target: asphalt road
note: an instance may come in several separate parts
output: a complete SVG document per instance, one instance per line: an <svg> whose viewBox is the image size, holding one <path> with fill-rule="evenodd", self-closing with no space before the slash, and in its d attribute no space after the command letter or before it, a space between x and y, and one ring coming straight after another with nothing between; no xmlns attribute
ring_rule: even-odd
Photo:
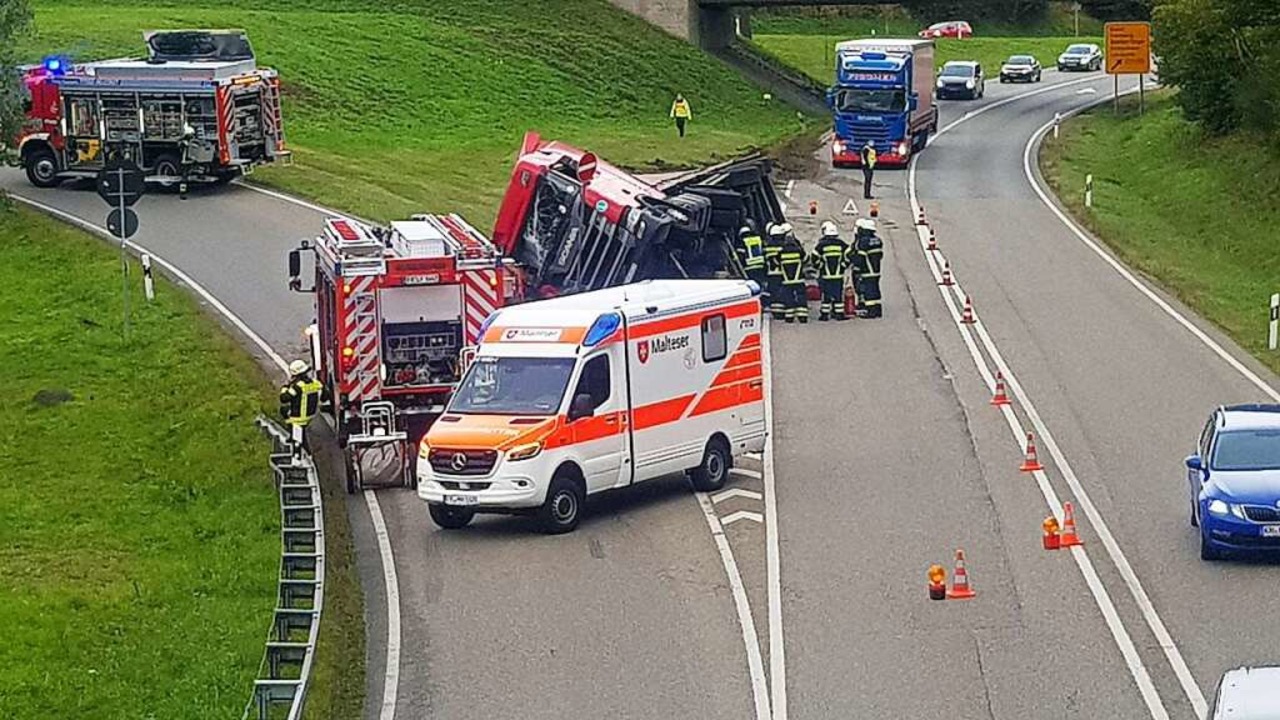
<svg viewBox="0 0 1280 720"><path fill-rule="evenodd" d="M1047 553L1039 548L1039 522L1049 511L1035 481L1016 470L1021 456L935 283L912 226L904 172L877 173L886 249L883 320L776 327L773 335L776 498L789 717L1160 718L1134 682L1134 665L1150 676L1156 704L1176 719L1194 715L1164 648L1089 520L1079 517L1097 583L1089 584L1067 552ZM1263 564L1204 564L1198 558L1180 465L1208 411L1218 403L1259 399L1258 391L1090 251L1039 201L1023 173L1023 145L1050 118L1110 90L1110 79L1047 74L1042 87L989 85L984 101L944 103L943 126L972 114L938 138L917 164L917 189L946 255L990 335L1107 524L1200 689L1210 696L1218 675L1233 664L1266 661L1280 634L1266 619L1276 610L1275 567ZM394 554L403 629L396 718L753 717L752 690L735 600L702 509L678 480L607 497L573 536L538 536L519 520L483 520L466 533L437 532L414 495L393 489L378 494ZM284 252L319 227L319 213L232 186L187 199L153 196L140 202L140 243L183 268L282 352L298 351L310 301L284 290ZM383 573L366 502L349 502L367 605L369 644L368 717L380 717L386 637ZM764 657L769 658L764 526L748 518L725 526ZM865 213L857 171L832 172L818 164L813 177L791 185L789 201L797 210L818 199L820 216L795 220L807 239L827 214L849 227L853 218L838 211L852 197ZM936 604L925 599L924 569L935 561L949 566L954 549L965 548L977 599ZM0 186L97 223L106 208L91 191L34 191L15 173L4 171ZM1042 450L1052 488L1064 499L1075 498L1059 463ZM744 495L714 505L722 520L759 504ZM1127 662L1116 642L1117 628L1137 649ZM1094 597L1101 592L1116 608L1109 624ZM740 487L760 490L748 467Z"/></svg>

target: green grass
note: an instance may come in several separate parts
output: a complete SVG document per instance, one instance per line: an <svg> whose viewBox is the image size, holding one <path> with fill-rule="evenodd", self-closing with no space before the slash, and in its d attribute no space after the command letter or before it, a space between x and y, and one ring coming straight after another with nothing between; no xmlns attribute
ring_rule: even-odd
<svg viewBox="0 0 1280 720"><path fill-rule="evenodd" d="M752 28L754 33L772 35L840 35L846 38L875 34L883 36L912 37L921 29L929 24L916 21L897 5L875 7L859 6L805 8L784 8L752 13ZM1013 36L1018 37L1036 36L1059 37L1075 36L1076 32L1075 19L1068 3L1050 3L1050 11L1043 21L1030 25L1016 25L1008 22L974 20L961 14L956 19L968 19L979 37ZM1083 36L1101 36L1103 23L1082 12L1079 15L1079 34Z"/></svg>
<svg viewBox="0 0 1280 720"><path fill-rule="evenodd" d="M0 715L8 720L60 718L238 718L249 695L274 605L280 546L277 501L266 459L269 447L251 422L271 392L257 366L183 293L161 279L155 303L147 305L138 287L132 297L132 331L127 343L121 333L121 274L118 256L109 246L48 218L0 204L0 366L6 368L6 388L0 400Z"/></svg>
<svg viewBox="0 0 1280 720"><path fill-rule="evenodd" d="M1280 373L1280 354L1266 350L1269 296L1280 291L1280 244L1274 230L1280 222L1280 150L1249 137L1207 138L1181 118L1169 95L1162 92L1149 102L1146 114L1138 118L1134 100L1124 103L1122 116L1115 116L1109 105L1064 123L1059 140L1047 139L1039 161L1043 174L1072 212L1105 241L1125 262L1155 279L1274 370ZM1094 208L1083 208L1083 182L1087 173L1094 174Z"/></svg>
<svg viewBox="0 0 1280 720"><path fill-rule="evenodd" d="M286 129L298 165L291 169L272 168L255 176L264 182L379 219L427 210L464 211L483 227L494 215L524 131L531 129L586 147L617 163L640 168L694 165L779 142L804 128L791 109L764 101L760 90L689 45L597 0L454 0L449 3L421 0L369 5L345 0L200 2L166 5L139 0L68 4L36 0L36 36L26 43L30 57L52 50L70 50L77 59L141 52L140 30L156 27L231 26L246 28L262 63L281 70L286 97ZM694 114L688 138L678 143L667 112L676 91L690 98Z"/></svg>
<svg viewBox="0 0 1280 720"><path fill-rule="evenodd" d="M962 39L940 39L936 41L936 67L950 60L978 60L990 81L998 82L1000 64L1012 54L1032 54L1046 67L1054 67L1058 54L1077 39L1068 37L977 37ZM805 73L824 85L830 85L834 76L834 47L839 42L857 37L850 35L813 35L809 34L767 35L757 33L752 40L762 50L788 65ZM1080 38L1078 42L1092 42L1101 44L1101 38Z"/></svg>

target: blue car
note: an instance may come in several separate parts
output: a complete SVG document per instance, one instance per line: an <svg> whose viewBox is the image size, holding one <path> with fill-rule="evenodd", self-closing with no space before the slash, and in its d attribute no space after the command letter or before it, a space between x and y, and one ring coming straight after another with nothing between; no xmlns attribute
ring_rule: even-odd
<svg viewBox="0 0 1280 720"><path fill-rule="evenodd" d="M1190 487L1191 524L1200 528L1202 560L1216 560L1233 551L1280 550L1280 404L1247 404L1221 407L1213 412L1201 433L1197 452L1185 459Z"/></svg>

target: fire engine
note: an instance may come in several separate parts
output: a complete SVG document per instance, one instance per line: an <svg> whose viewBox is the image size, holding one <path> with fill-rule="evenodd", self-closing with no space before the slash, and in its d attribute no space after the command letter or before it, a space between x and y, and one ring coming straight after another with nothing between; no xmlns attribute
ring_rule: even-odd
<svg viewBox="0 0 1280 720"><path fill-rule="evenodd" d="M346 459L348 492L356 492L389 467L394 480L409 488L415 484L410 451L455 390L486 318L524 290L511 262L488 239L458 215L424 215L378 227L340 216L326 219L322 234L289 253L290 289L315 294L316 323L309 328L316 377L324 385L322 410L330 415ZM302 253L314 255L314 284L302 286Z"/></svg>
<svg viewBox="0 0 1280 720"><path fill-rule="evenodd" d="M149 180L167 183L183 180L222 182L252 171L255 165L277 161L287 165L292 155L285 148L279 77L275 70L258 66L246 35L240 31L168 31L143 33L150 54L144 59L118 59L75 65L66 57L54 56L25 71L22 84L27 117L15 143L29 181L37 187L53 187L68 178L93 176L101 169L108 152L118 152L145 170Z"/></svg>

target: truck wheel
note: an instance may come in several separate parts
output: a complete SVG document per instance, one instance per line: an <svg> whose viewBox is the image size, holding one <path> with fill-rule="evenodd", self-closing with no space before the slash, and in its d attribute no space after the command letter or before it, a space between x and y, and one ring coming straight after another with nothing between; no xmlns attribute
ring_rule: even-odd
<svg viewBox="0 0 1280 720"><path fill-rule="evenodd" d="M181 162L178 156L170 153L165 153L158 156L155 161L152 174L167 177L181 177Z"/></svg>
<svg viewBox="0 0 1280 720"><path fill-rule="evenodd" d="M571 532L578 526L584 501L584 493L579 483L562 471L556 474L548 489L546 499L538 514L539 522L543 531L548 534L561 534Z"/></svg>
<svg viewBox="0 0 1280 720"><path fill-rule="evenodd" d="M36 187L43 188L54 188L62 181L58 176L58 165L56 157L50 149L40 149L28 154L24 164L27 177L30 183Z"/></svg>
<svg viewBox="0 0 1280 720"><path fill-rule="evenodd" d="M731 456L725 444L716 437L708 442L701 464L691 471L690 475L694 489L701 492L711 492L721 489L727 481L729 469L731 465Z"/></svg>
<svg viewBox="0 0 1280 720"><path fill-rule="evenodd" d="M456 508L444 505L430 504L428 506L430 517L436 525L444 529L461 529L468 525L476 514L474 510L463 508Z"/></svg>

